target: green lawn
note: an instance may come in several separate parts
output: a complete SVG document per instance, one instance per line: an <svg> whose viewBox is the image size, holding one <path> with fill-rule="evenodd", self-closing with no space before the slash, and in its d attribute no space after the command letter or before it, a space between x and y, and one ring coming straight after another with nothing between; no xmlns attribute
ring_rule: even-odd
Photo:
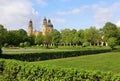
<svg viewBox="0 0 120 81"><path fill-rule="evenodd" d="M44 61L32 62L33 63L44 64L48 64L52 66L52 65L68 68L75 68L79 69L92 70L109 71L116 72L120 73L120 55L120 50L118 50L119 52L115 51L114 52L104 53L92 55L88 55L75 57L65 58L60 59L48 60ZM12 48L14 49L8 48L3 48L3 54L15 54L30 53L48 52L51 52L56 51L54 52L61 51L65 51L80 50L95 49L105 49L109 47L89 47L85 48L79 47L60 47L55 49L51 49L39 48L31 47L29 48ZM120 47L118 47L116 48L120 48Z"/></svg>
<svg viewBox="0 0 120 81"><path fill-rule="evenodd" d="M50 60L42 61L34 62L32 63L46 64L58 66L68 68L75 68L79 69L92 70L108 71L120 73L120 52L108 52L110 53L105 53L94 55L89 55L76 57L66 58L58 59Z"/></svg>
<svg viewBox="0 0 120 81"><path fill-rule="evenodd" d="M64 51L68 51L81 50L95 49L109 49L109 47L100 47L96 46L90 47L84 47L84 48L80 46L73 46L75 47L71 46L59 46L58 48L50 47L50 49L45 49L45 47L37 46L32 46L34 47L30 47L20 48L19 47L13 48L2 48L3 52L3 54L16 54L29 53L34 53L47 52L51 52Z"/></svg>

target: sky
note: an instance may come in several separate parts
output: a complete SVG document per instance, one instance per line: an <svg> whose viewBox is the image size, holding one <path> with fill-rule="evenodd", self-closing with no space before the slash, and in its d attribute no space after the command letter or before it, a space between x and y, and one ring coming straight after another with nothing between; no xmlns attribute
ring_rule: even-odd
<svg viewBox="0 0 120 81"><path fill-rule="evenodd" d="M23 29L27 31L29 21L32 20L33 22L34 30L41 31L42 29L42 23L45 16L47 19L51 19L52 24L53 24L55 29L60 30L67 28L71 29L75 29L79 30L80 29L84 29L94 26L97 28L102 28L105 24L107 22L111 22L117 25L118 26L120 26L120 0L0 0L0 24L4 25L4 27L8 30L14 30Z"/></svg>

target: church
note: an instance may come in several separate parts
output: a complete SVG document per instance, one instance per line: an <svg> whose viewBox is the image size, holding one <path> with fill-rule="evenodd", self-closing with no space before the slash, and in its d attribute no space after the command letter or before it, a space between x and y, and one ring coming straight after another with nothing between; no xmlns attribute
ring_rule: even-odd
<svg viewBox="0 0 120 81"><path fill-rule="evenodd" d="M37 36L39 34L41 34L45 36L47 33L52 32L53 28L53 24L52 24L50 19L47 20L45 17L43 20L42 28L42 32L38 31L34 31L33 24L32 20L29 21L28 30L28 36L34 35Z"/></svg>

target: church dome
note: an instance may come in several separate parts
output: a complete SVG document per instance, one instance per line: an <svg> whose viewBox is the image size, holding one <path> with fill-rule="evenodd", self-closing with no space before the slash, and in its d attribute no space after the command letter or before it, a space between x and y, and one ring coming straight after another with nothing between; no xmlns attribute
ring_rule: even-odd
<svg viewBox="0 0 120 81"><path fill-rule="evenodd" d="M47 25L49 27L53 27L53 24L52 24L50 19L49 18Z"/></svg>

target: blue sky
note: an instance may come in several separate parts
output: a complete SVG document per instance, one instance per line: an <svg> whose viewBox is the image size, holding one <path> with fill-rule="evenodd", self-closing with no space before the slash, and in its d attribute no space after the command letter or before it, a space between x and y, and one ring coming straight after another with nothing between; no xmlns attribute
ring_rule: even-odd
<svg viewBox="0 0 120 81"><path fill-rule="evenodd" d="M98 28L102 28L107 21L112 22L117 25L120 26L120 0L0 0L0 6L1 14L0 12L1 17L0 20L0 24L2 24L9 30L21 29L22 28L26 30L27 30L29 20L32 19L34 25L34 29L40 31L41 31L42 21L44 17L51 19L55 29L59 30L67 28L73 29L77 29L77 30L81 29L85 29L90 27L91 26L95 26Z"/></svg>

